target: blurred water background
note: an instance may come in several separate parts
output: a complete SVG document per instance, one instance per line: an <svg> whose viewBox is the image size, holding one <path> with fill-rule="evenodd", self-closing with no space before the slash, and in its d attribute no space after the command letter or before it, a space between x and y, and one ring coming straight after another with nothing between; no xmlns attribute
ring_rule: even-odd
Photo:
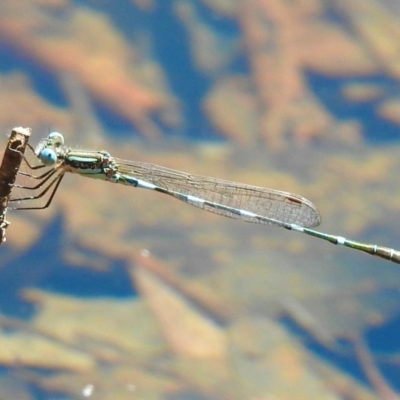
<svg viewBox="0 0 400 400"><path fill-rule="evenodd" d="M243 223L213 215L162 195L75 176L66 176L49 210L8 212L7 242L0 247L0 399L154 399L195 400L400 399L400 294L400 269L395 264L282 229ZM69 146L108 150L115 157L150 162L188 172L289 191L303 195L314 202L323 216L322 230L353 239L400 249L400 216L400 6L396 0L128 0L3 0L0 6L0 149L6 147L7 135L14 126L32 127L32 146L53 130L62 132Z"/></svg>

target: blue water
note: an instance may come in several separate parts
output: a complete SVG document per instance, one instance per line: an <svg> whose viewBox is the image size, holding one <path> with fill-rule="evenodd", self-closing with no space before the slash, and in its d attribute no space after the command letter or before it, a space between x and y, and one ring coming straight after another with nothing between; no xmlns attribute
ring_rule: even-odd
<svg viewBox="0 0 400 400"><path fill-rule="evenodd" d="M399 141L400 137L400 131L399 126L382 118L377 114L376 109L382 102L383 98L378 98L374 100L362 102L350 102L340 93L345 85L354 83L361 84L371 84L378 85L390 95L395 96L397 91L397 83L392 79L382 75L363 78L329 77L310 72L306 74L306 80L308 85L324 106L331 114L339 120L356 120L362 124L362 133L367 142L371 144L382 144L390 142Z"/></svg>
<svg viewBox="0 0 400 400"><path fill-rule="evenodd" d="M0 312L9 315L21 318L28 318L36 312L35 306L21 297L21 291L29 286L66 295L82 297L116 296L121 298L136 295L135 291L131 284L131 280L127 272L128 268L123 259L111 259L102 253L88 253L88 249L82 249L88 257L99 258L110 266L106 271L96 271L90 266L81 265L79 268L69 265L63 256L67 245L65 241L66 236L64 227L65 221L61 214L56 217L46 226L37 242L26 252L11 258L0 270ZM79 250L79 244L68 243L69 247Z"/></svg>

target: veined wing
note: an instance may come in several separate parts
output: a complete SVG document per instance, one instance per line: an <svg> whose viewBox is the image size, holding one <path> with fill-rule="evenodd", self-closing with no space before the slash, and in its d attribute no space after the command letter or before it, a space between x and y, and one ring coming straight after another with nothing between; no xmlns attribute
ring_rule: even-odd
<svg viewBox="0 0 400 400"><path fill-rule="evenodd" d="M211 177L190 174L148 163L130 161L113 158L120 173L143 180L166 190L197 197L210 202L254 213L258 215L291 224L296 224L306 227L313 227L319 225L321 218L315 206L307 199L298 195L282 191L243 184ZM190 204L200 207L212 212L235 218L241 217L234 214L228 215L223 210L203 204L190 202ZM254 222L273 224L272 222L242 218Z"/></svg>

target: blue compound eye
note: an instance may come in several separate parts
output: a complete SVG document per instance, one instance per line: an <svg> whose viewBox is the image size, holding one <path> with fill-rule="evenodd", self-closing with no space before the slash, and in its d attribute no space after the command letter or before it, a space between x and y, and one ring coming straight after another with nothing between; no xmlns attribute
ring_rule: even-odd
<svg viewBox="0 0 400 400"><path fill-rule="evenodd" d="M39 158L42 162L44 164L48 166L54 165L57 161L57 156L53 149L45 148L40 152L39 157Z"/></svg>
<svg viewBox="0 0 400 400"><path fill-rule="evenodd" d="M54 146L60 146L64 144L64 138L62 134L58 132L53 132L48 135L48 137L47 142L52 144Z"/></svg>

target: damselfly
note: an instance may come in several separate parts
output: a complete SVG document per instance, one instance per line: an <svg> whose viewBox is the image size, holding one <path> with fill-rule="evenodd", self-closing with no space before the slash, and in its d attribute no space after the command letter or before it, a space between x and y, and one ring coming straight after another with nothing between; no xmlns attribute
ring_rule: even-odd
<svg viewBox="0 0 400 400"><path fill-rule="evenodd" d="M84 176L163 193L190 204L224 216L251 222L278 226L316 237L337 245L341 245L368 253L400 264L400 251L380 246L351 241L341 236L332 235L309 229L320 224L321 218L314 204L302 196L277 190L242 184L210 177L189 174L175 170L151 164L114 158L107 151L81 150L65 146L63 135L57 132L53 132L40 142L33 151L40 161L39 165L33 166L26 160L28 167L33 170L49 167L47 171L38 176L28 173L20 172L37 180L38 184L32 187L18 186L25 189L34 190L42 189L39 194L10 200L14 202L28 201L41 198L50 192L48 200L43 207L15 207L15 209L43 209L49 206L66 172L76 173Z"/></svg>

